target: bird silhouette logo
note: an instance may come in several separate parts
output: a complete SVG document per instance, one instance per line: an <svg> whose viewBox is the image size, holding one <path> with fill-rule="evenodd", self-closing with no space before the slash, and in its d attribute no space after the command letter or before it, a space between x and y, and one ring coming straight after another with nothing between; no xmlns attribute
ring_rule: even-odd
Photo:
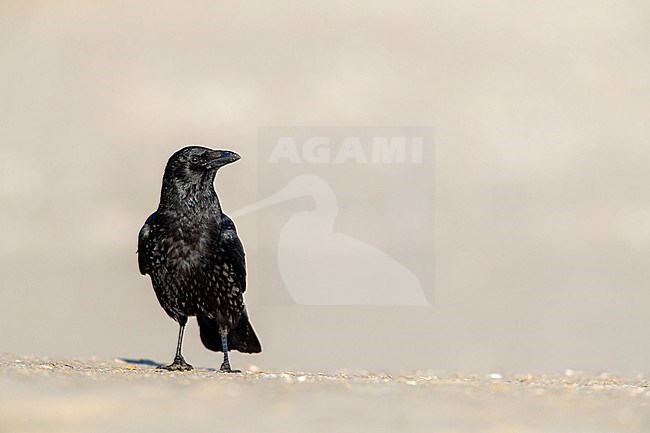
<svg viewBox="0 0 650 433"><path fill-rule="evenodd" d="M339 211L337 196L325 179L318 175L297 175L279 191L233 213L231 217L236 218L273 206L278 206L293 199L306 196L312 198L315 204L313 209L294 213L280 231L277 249L277 261L278 269L287 291L298 305L401 306L430 306L419 279L411 270L382 250L348 234L335 231L334 225Z"/></svg>

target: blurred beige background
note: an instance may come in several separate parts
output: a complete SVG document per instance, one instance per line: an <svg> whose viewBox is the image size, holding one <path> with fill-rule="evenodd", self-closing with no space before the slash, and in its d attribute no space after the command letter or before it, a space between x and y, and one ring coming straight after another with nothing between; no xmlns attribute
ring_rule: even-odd
<svg viewBox="0 0 650 433"><path fill-rule="evenodd" d="M161 2L3 1L0 5L0 348L3 352L74 356L92 355L172 360L177 328L158 306L148 279L139 275L135 256L137 231L157 205L163 165L172 152L188 143L233 149L245 158L219 175L218 186L225 210L241 208L256 198L256 133L261 125L430 125L436 128L436 275L433 308L266 307L255 300L263 285L252 286L247 296L254 324L263 340L264 354L255 357L236 355L235 365L257 364L264 368L315 370L347 367L394 371L415 369L549 371L567 368L629 372L650 371L650 237L650 26L650 2L413 1L412 2ZM197 366L219 367L220 357L202 348L193 321L186 338L185 357ZM257 258L255 217L238 222L253 272Z"/></svg>

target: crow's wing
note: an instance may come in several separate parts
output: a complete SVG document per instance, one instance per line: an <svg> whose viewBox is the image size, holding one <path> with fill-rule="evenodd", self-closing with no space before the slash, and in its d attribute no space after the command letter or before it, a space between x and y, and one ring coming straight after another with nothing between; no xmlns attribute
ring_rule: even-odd
<svg viewBox="0 0 650 433"><path fill-rule="evenodd" d="M150 244L149 239L152 227L157 215L157 212L155 212L149 216L141 229L138 238L138 261L139 269L142 275L145 275L149 273L151 269L151 264L149 259L150 255L149 252Z"/></svg>
<svg viewBox="0 0 650 433"><path fill-rule="evenodd" d="M220 242L220 251L224 259L232 267L232 275L236 283L239 287L242 294L246 289L246 278L245 255L243 246L237 234L236 228L232 220L226 215L222 213L222 228Z"/></svg>

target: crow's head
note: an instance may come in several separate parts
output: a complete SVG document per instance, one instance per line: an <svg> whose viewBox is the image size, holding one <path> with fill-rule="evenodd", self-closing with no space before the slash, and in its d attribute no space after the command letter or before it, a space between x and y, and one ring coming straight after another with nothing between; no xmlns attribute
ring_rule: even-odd
<svg viewBox="0 0 650 433"><path fill-rule="evenodd" d="M200 182L206 179L214 179L214 175L218 169L228 164L239 160L240 156L234 152L223 150L213 150L208 148L196 146L190 146L182 149L173 154L168 161L165 171L165 177L169 179L182 180L192 182Z"/></svg>

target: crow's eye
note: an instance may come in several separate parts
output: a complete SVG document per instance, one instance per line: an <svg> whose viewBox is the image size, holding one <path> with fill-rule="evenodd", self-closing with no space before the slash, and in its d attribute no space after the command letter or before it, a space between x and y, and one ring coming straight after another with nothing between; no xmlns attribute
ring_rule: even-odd
<svg viewBox="0 0 650 433"><path fill-rule="evenodd" d="M189 161L193 164L195 164L199 162L199 158L194 156L189 159Z"/></svg>

